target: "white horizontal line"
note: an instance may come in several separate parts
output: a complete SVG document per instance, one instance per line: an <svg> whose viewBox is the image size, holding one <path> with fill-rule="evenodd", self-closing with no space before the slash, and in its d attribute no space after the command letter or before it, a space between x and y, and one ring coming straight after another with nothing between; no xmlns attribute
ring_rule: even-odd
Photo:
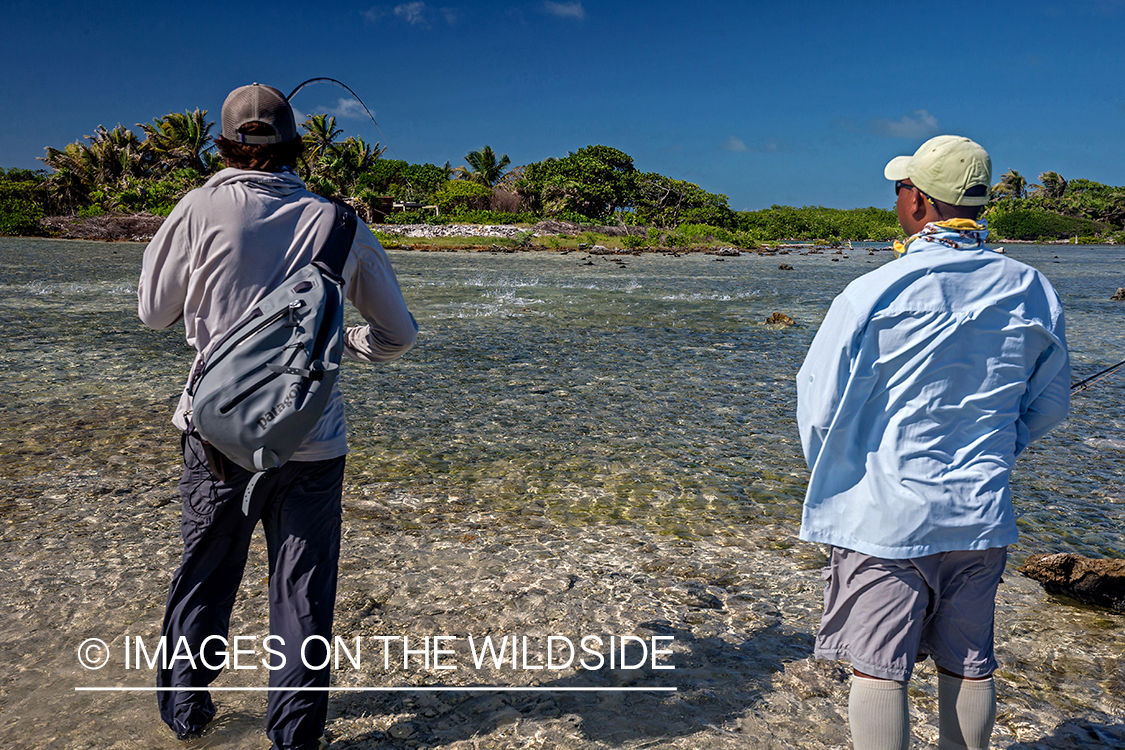
<svg viewBox="0 0 1125 750"><path fill-rule="evenodd" d="M134 687L127 686L109 687L90 687L78 686L73 689L78 692L287 692L675 692L679 689L675 687L504 687L455 687L451 686L433 687L415 687L411 686L393 687L237 687Z"/></svg>

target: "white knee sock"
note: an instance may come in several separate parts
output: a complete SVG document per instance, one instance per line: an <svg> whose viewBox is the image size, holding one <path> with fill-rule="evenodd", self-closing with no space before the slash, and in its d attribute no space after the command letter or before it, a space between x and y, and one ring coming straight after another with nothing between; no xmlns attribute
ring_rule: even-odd
<svg viewBox="0 0 1125 750"><path fill-rule="evenodd" d="M849 704L849 720L854 750L907 750L910 738L907 692L907 683L852 676Z"/></svg>
<svg viewBox="0 0 1125 750"><path fill-rule="evenodd" d="M987 750L996 716L996 692L994 679L980 680L966 680L939 673L938 689L939 705L939 750Z"/></svg>

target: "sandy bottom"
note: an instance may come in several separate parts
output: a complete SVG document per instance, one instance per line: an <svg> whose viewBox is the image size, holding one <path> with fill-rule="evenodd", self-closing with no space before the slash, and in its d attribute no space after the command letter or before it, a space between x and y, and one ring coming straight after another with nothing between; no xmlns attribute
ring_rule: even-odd
<svg viewBox="0 0 1125 750"><path fill-rule="evenodd" d="M351 645L360 637L359 667L345 661L332 678L339 687L403 688L387 692L335 692L330 701L327 742L329 748L850 748L846 723L847 673L843 665L812 660L811 649L821 601L823 549L795 541L792 528L731 529L728 535L686 540L615 524L581 528L553 525L541 516L495 517L442 497L404 496L349 475L335 634ZM0 679L0 746L28 748L266 748L263 693L216 692L219 715L202 739L180 744L160 722L152 693L76 692L75 686L152 686L152 670L124 668L125 638L156 642L167 586L180 554L175 459L169 452L155 469L137 470L125 456L112 456L99 468L72 464L55 474L0 479L2 534L2 647L7 668ZM1009 570L998 601L999 713L993 748L1105 748L1125 746L1125 671L1122 664L1125 617L1049 600L1035 584ZM251 666L264 655L260 641L268 633L264 542L258 537L244 579L230 635L250 636ZM936 681L931 665L921 665L911 686L915 748L936 745ZM568 657L562 638L578 647L584 635L601 637L585 643L608 661L608 638L626 636L627 669L598 663L590 652L561 669L544 668L549 637L556 668ZM474 664L473 651L486 636L521 646L514 662ZM91 637L106 641L110 661L96 672L79 665L80 646ZM225 671L215 686L264 686L268 675L258 668ZM601 688L599 692L529 691L473 692L468 687ZM426 663L438 635L441 665ZM402 639L416 652L403 668ZM438 686L460 689L443 693L418 690Z"/></svg>

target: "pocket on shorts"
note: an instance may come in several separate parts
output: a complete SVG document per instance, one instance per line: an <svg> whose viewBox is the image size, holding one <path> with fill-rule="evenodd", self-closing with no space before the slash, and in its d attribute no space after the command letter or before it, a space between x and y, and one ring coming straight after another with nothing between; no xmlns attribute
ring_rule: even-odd
<svg viewBox="0 0 1125 750"><path fill-rule="evenodd" d="M820 579L824 582L823 597L823 611L827 611L831 596L831 593L834 581L834 572L830 561L829 564L822 568L820 572Z"/></svg>

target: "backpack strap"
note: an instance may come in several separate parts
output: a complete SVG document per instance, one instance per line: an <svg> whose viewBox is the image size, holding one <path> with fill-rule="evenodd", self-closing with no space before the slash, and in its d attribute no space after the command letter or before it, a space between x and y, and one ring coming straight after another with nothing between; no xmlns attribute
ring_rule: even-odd
<svg viewBox="0 0 1125 750"><path fill-rule="evenodd" d="M312 262L338 279L342 278L344 266L352 245L357 227L357 217L355 211L345 204L339 201L333 201L336 213L333 228L325 244L316 255Z"/></svg>
<svg viewBox="0 0 1125 750"><path fill-rule="evenodd" d="M258 482L267 472L266 470L259 470L252 475L244 491L243 496L242 511L245 517L249 515L250 504L254 490ZM265 449L259 449L255 456L255 463L259 465L260 462L258 453L260 453Z"/></svg>

